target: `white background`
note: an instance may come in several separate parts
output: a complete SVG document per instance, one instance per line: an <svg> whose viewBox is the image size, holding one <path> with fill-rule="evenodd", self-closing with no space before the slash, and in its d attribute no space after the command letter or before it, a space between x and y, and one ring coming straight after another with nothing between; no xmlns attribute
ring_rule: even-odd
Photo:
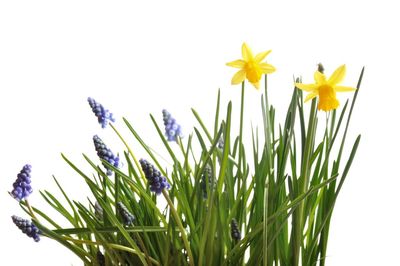
<svg viewBox="0 0 400 266"><path fill-rule="evenodd" d="M318 62L323 62L328 74L341 64L346 63L348 72L344 85L355 86L361 67L367 66L349 134L348 145L353 142L358 133L362 134L361 144L348 178L337 203L331 226L327 265L397 265L399 245L398 193L400 184L398 170L398 129L400 43L397 37L400 17L393 1L273 1L171 1L1 1L0 6L0 111L1 118L0 185L1 265L80 265L79 260L59 244L47 239L35 243L22 234L12 223L10 216L14 214L25 216L16 202L8 195L17 174L25 163L33 164L33 186L35 190L30 199L33 205L46 207L37 190L49 189L57 194L51 175L57 176L67 191L75 198L84 200L87 191L80 177L69 168L59 154L63 152L85 170L89 169L80 154L84 153L96 159L91 137L97 133L116 150L122 150L122 146L110 129L101 130L86 101L87 96L94 97L119 117L126 116L143 135L158 145L148 114L152 113L161 121L161 108L168 108L184 125L188 135L195 122L189 108L196 108L210 127L217 91L220 87L224 102L233 98L237 112L240 87L229 85L234 69L225 66L226 62L239 58L242 41L246 41L255 52L273 49L267 60L278 69L270 78L270 100L278 109L278 118L281 122L292 90L293 76L302 75L305 82L312 82L312 75ZM246 93L246 122L260 123L251 108L258 108L260 93L248 86ZM350 94L342 94L339 99L343 102ZM124 128L120 118L117 127Z"/></svg>

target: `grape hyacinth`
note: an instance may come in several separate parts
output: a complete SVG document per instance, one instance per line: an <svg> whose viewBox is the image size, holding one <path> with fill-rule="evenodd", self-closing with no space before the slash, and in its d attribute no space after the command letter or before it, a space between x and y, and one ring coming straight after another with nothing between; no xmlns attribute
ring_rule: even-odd
<svg viewBox="0 0 400 266"><path fill-rule="evenodd" d="M224 147L224 139L221 137L218 141L217 147L220 149L223 149Z"/></svg>
<svg viewBox="0 0 400 266"><path fill-rule="evenodd" d="M215 181L213 181L212 172L212 168L207 164L204 169L204 171L201 177L200 186L203 193L203 198L206 199L208 194L207 191L215 187ZM207 186L207 179L205 178L208 178L208 189Z"/></svg>
<svg viewBox="0 0 400 266"><path fill-rule="evenodd" d="M239 241L241 238L241 234L239 229L238 224L235 218L233 218L231 222L231 236L233 240Z"/></svg>
<svg viewBox="0 0 400 266"><path fill-rule="evenodd" d="M100 220L103 220L103 213L104 213L103 209L100 204L96 201L94 206L95 214L96 218Z"/></svg>
<svg viewBox="0 0 400 266"><path fill-rule="evenodd" d="M93 138L95 148L100 159L107 161L107 162L115 167L119 168L119 157L114 155L113 153L97 135L96 134ZM106 169L108 173L105 173L109 176L112 175L112 169L110 169L104 162L103 164Z"/></svg>
<svg viewBox="0 0 400 266"><path fill-rule="evenodd" d="M13 221L16 226L24 233L30 237L34 239L35 242L39 242L40 240L40 235L39 237L40 231L33 223L26 219L13 215L12 218Z"/></svg>
<svg viewBox="0 0 400 266"><path fill-rule="evenodd" d="M181 127L171 115L167 110L163 109L162 111L164 124L165 126L165 135L167 136L167 140L170 141L177 141L177 137L183 137L183 135Z"/></svg>
<svg viewBox="0 0 400 266"><path fill-rule="evenodd" d="M162 176L161 175L160 171L156 169L153 165L146 160L144 159L140 159L139 161L141 165L143 171L149 183L150 187L150 191L154 192L158 195L161 194L162 190L165 189L169 189L170 185L167 181L166 177Z"/></svg>
<svg viewBox="0 0 400 266"><path fill-rule="evenodd" d="M117 209L122 218L124 225L127 226L133 225L134 221L135 221L135 217L131 214L127 208L122 202L118 202L117 205Z"/></svg>
<svg viewBox="0 0 400 266"><path fill-rule="evenodd" d="M110 121L115 122L115 117L114 119L113 115L109 110L104 108L100 103L96 102L93 98L89 97L88 98L88 102L91 108L95 115L98 119L98 122L101 124L102 128L105 128L109 122Z"/></svg>
<svg viewBox="0 0 400 266"><path fill-rule="evenodd" d="M13 184L13 189L11 193L11 194L15 199L19 201L23 199L26 199L33 191L33 190L30 184L31 182L31 174L30 176L32 166L28 164L26 164L22 169L18 175L16 180Z"/></svg>
<svg viewBox="0 0 400 266"><path fill-rule="evenodd" d="M96 255L98 264L99 266L103 266L107 265L105 263L105 257L101 251L99 250L98 250Z"/></svg>

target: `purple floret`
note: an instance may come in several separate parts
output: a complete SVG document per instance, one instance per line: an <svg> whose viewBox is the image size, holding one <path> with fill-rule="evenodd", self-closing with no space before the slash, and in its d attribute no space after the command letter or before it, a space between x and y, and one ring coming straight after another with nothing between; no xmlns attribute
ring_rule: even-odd
<svg viewBox="0 0 400 266"><path fill-rule="evenodd" d="M118 168L120 164L120 161L119 157L114 155L113 153L104 143L96 134L93 138L94 143L97 154L99 158L106 161L115 167ZM112 169L110 169L107 165L103 163L103 164L107 171L107 175L112 175Z"/></svg>
<svg viewBox="0 0 400 266"><path fill-rule="evenodd" d="M31 182L31 174L30 176L32 166L28 164L26 164L22 169L18 175L16 180L13 184L13 190L11 191L11 195L17 200L19 201L23 199L26 199L33 191L33 190L30 184Z"/></svg>
<svg viewBox="0 0 400 266"><path fill-rule="evenodd" d="M141 165L142 169L145 174L150 186L150 191L154 192L158 195L161 194L163 189L170 189L170 185L167 180L166 177L162 176L161 175L160 171L156 169L153 165L146 160L144 159L140 159L139 161Z"/></svg>
<svg viewBox="0 0 400 266"><path fill-rule="evenodd" d="M162 110L164 124L165 126L165 134L167 138L168 141L177 141L178 136L179 137L182 138L183 136L182 129L181 127L171 115L166 109Z"/></svg>
<svg viewBox="0 0 400 266"><path fill-rule="evenodd" d="M130 213L126 206L121 202L118 202L117 205L117 209L119 213L120 214L122 219L125 226L129 226L134 224L135 219L134 215Z"/></svg>
<svg viewBox="0 0 400 266"><path fill-rule="evenodd" d="M109 121L114 122L115 122L115 118L114 118L112 113L107 109L104 108L100 103L96 102L93 98L89 97L88 100L88 102L91 108L95 115L98 119L99 124L101 124L102 128L105 128L109 122Z"/></svg>
<svg viewBox="0 0 400 266"><path fill-rule="evenodd" d="M34 239L35 242L39 242L40 240L40 230L30 221L14 215L12 217L13 223L24 233L30 237Z"/></svg>
<svg viewBox="0 0 400 266"><path fill-rule="evenodd" d="M238 224L235 218L234 217L231 221L231 236L233 240L239 241L241 239L241 235Z"/></svg>

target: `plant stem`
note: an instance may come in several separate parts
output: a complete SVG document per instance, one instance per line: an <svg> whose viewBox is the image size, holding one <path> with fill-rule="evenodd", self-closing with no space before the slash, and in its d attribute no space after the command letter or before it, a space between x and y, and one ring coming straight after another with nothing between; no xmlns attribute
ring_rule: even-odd
<svg viewBox="0 0 400 266"><path fill-rule="evenodd" d="M267 158L268 162L268 167L267 174L265 178L264 191L264 196L263 200L264 204L263 213L263 266L267 266L268 260L268 221L267 223L268 217L268 209L269 207L268 202L268 198L269 180L271 173L271 169L273 166L272 156L271 152L272 148L272 143L271 139L272 135L271 133L270 110L268 101L268 97L267 90L268 92L267 79L267 75L265 75L265 124L264 126Z"/></svg>
<svg viewBox="0 0 400 266"><path fill-rule="evenodd" d="M137 168L139 169L140 173L141 176L145 183L147 182L147 181L138 161L133 152L127 143L123 138L121 134L119 132L114 126L112 123L109 123L110 126L118 136L122 142L123 142L129 153L132 157L134 161Z"/></svg>
<svg viewBox="0 0 400 266"><path fill-rule="evenodd" d="M311 167L310 162L314 140L315 135L316 113L316 98L312 102L311 107L308 127L305 146L304 151L302 158L301 173L299 185L300 185L300 190L298 196L306 192L308 186ZM292 243L292 257L292 265L299 265L300 251L301 246L302 248L302 243L304 219L304 211L305 203L303 199L299 205L298 209L295 213L294 218L294 240Z"/></svg>
<svg viewBox="0 0 400 266"><path fill-rule="evenodd" d="M70 237L64 236L60 237L64 240L79 244L96 245L103 245L103 243L94 241L88 240L75 239ZM108 243L107 245L112 248L129 252L134 254L138 254L139 252L134 249L124 246L118 244ZM151 257L148 257L150 261L156 265L160 265L160 263L158 261ZM144 253L140 252L141 253L144 255Z"/></svg>
<svg viewBox="0 0 400 266"><path fill-rule="evenodd" d="M39 221L35 215L33 210L29 203L30 202L26 199L25 198L25 203L33 220L35 220L39 222Z"/></svg>
<svg viewBox="0 0 400 266"><path fill-rule="evenodd" d="M164 197L167 201L169 206L170 206L170 210L180 230L182 237L183 242L188 254L189 260L189 265L194 266L194 261L193 257L187 237L185 229L184 229L180 219L173 204L173 203L168 194L165 190L162 190L163 195Z"/></svg>
<svg viewBox="0 0 400 266"><path fill-rule="evenodd" d="M244 190L242 191L246 191L246 180L244 176L242 167L243 153L242 145L243 139L243 124L244 106L245 84L244 80L242 83L241 96L241 103L240 118L239 139L239 151L238 169L237 190L237 194L238 196L241 190L242 189L240 185L240 184L242 180L242 186L244 186ZM245 203L245 199L243 196L242 207L243 212L239 217L239 227L243 224L246 226L246 212ZM244 226L244 232L246 231L246 227L245 228Z"/></svg>

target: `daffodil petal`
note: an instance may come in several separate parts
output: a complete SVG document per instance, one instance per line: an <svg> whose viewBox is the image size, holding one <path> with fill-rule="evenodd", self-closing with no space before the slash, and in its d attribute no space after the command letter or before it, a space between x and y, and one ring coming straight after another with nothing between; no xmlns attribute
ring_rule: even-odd
<svg viewBox="0 0 400 266"><path fill-rule="evenodd" d="M242 69L243 70L239 70L233 77L231 83L234 85L242 83L245 80L246 76L246 71Z"/></svg>
<svg viewBox="0 0 400 266"><path fill-rule="evenodd" d="M335 86L334 89L335 91L340 92L344 92L355 91L356 89L356 88L345 86Z"/></svg>
<svg viewBox="0 0 400 266"><path fill-rule="evenodd" d="M318 104L318 110L322 110L326 112L336 109L340 104L337 98L326 99L320 98Z"/></svg>
<svg viewBox="0 0 400 266"><path fill-rule="evenodd" d="M305 102L306 102L316 97L317 95L318 97L318 93L316 92L311 92L313 93L309 93L306 97L304 101Z"/></svg>
<svg viewBox="0 0 400 266"><path fill-rule="evenodd" d="M299 83L295 83L295 86L299 89L303 90L307 92L311 92L316 90L318 86L317 84L307 84Z"/></svg>
<svg viewBox="0 0 400 266"><path fill-rule="evenodd" d="M276 71L275 67L269 64L265 63L260 63L259 66L262 72L262 73L267 74L272 73Z"/></svg>
<svg viewBox="0 0 400 266"><path fill-rule="evenodd" d="M255 59L255 61L259 63L264 60L267 55L272 51L270 50L262 52L261 52L256 55L254 59Z"/></svg>
<svg viewBox="0 0 400 266"><path fill-rule="evenodd" d="M230 62L226 63L227 66L229 66L237 68L243 68L245 65L247 63L243 60L239 60L241 59Z"/></svg>
<svg viewBox="0 0 400 266"><path fill-rule="evenodd" d="M253 82L252 84L258 91L260 88L260 83L258 82Z"/></svg>
<svg viewBox="0 0 400 266"><path fill-rule="evenodd" d="M251 50L247 45L246 43L243 43L242 48L242 56L244 60L244 61L248 61L253 59L253 55Z"/></svg>
<svg viewBox="0 0 400 266"><path fill-rule="evenodd" d="M347 66L343 65L339 67L338 67L330 77L328 81L329 84L333 86L334 86L339 83L344 79L346 72L346 67Z"/></svg>
<svg viewBox="0 0 400 266"><path fill-rule="evenodd" d="M316 83L319 84L325 84L326 82L326 78L324 74L319 71L316 71L314 74L314 78Z"/></svg>

